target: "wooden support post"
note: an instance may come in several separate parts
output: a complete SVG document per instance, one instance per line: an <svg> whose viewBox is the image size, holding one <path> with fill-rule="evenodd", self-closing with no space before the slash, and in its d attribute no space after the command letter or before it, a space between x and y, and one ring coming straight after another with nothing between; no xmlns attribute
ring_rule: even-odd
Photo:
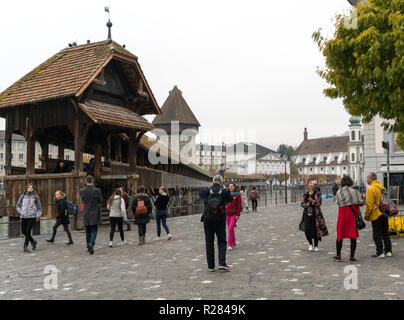
<svg viewBox="0 0 404 320"><path fill-rule="evenodd" d="M11 167L12 143L12 129L8 119L7 117L6 122L5 141L5 174L7 175L11 175Z"/></svg>
<svg viewBox="0 0 404 320"><path fill-rule="evenodd" d="M121 143L120 139L116 139L115 142L115 161L119 162L123 161L120 159L122 159L121 152Z"/></svg>
<svg viewBox="0 0 404 320"><path fill-rule="evenodd" d="M35 174L35 141L33 140L28 140L26 149L27 151L27 158L26 174Z"/></svg>
<svg viewBox="0 0 404 320"><path fill-rule="evenodd" d="M60 160L64 160L65 156L65 154L64 143L63 145L62 143L58 145L58 159Z"/></svg>
<svg viewBox="0 0 404 320"><path fill-rule="evenodd" d="M131 131L129 134L128 150L128 154L127 159L128 157L128 162L131 173L135 173L136 169L137 162L136 155L136 133L135 131Z"/></svg>
<svg viewBox="0 0 404 320"><path fill-rule="evenodd" d="M80 126L80 123L79 112L77 109L76 113L76 117L74 121L74 138L75 158L75 173L79 173L83 171L83 162L82 145L81 141L82 141Z"/></svg>
<svg viewBox="0 0 404 320"><path fill-rule="evenodd" d="M102 149L102 145L98 143L97 143L95 147L94 172L94 176L98 179L101 173L101 165Z"/></svg>
<svg viewBox="0 0 404 320"><path fill-rule="evenodd" d="M105 154L105 162L109 165L110 165L111 159L111 136L109 135L107 135L106 147Z"/></svg>
<svg viewBox="0 0 404 320"><path fill-rule="evenodd" d="M42 162L41 168L42 168L46 173L48 169L47 160L49 157L49 144L47 140L41 140L39 141L41 148L41 155L40 159Z"/></svg>

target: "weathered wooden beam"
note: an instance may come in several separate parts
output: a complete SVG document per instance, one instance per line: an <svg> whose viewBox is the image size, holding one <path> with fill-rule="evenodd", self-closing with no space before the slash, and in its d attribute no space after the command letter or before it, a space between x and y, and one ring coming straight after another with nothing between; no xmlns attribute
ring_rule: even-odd
<svg viewBox="0 0 404 320"><path fill-rule="evenodd" d="M60 160L64 160L65 154L65 147L63 143L60 143L58 146L58 159Z"/></svg>
<svg viewBox="0 0 404 320"><path fill-rule="evenodd" d="M26 157L27 163L26 175L27 174L35 174L35 141L31 139L27 141L26 145L27 159Z"/></svg>
<svg viewBox="0 0 404 320"><path fill-rule="evenodd" d="M102 149L102 145L98 143L97 143L95 147L95 153L94 170L94 175L97 179L100 176L101 172L101 165Z"/></svg>
<svg viewBox="0 0 404 320"><path fill-rule="evenodd" d="M75 116L74 125L74 136L75 166L75 172L78 173L83 171L83 163L82 146L81 142L82 140L80 136L81 135L80 128L80 115L78 111L77 111Z"/></svg>
<svg viewBox="0 0 404 320"><path fill-rule="evenodd" d="M128 160L128 165L129 163L130 170L134 172L136 169L137 162L136 147L136 131L130 131L129 133L128 152L127 156Z"/></svg>
<svg viewBox="0 0 404 320"><path fill-rule="evenodd" d="M5 141L5 174L7 175L11 175L11 162L12 148L12 125L10 124L10 120L9 115L6 119Z"/></svg>
<svg viewBox="0 0 404 320"><path fill-rule="evenodd" d="M115 139L114 143L115 157L115 161L120 162L121 162L122 156L121 152L122 152L121 144L121 140L118 138L116 139Z"/></svg>
<svg viewBox="0 0 404 320"><path fill-rule="evenodd" d="M49 157L49 144L48 139L44 138L46 139L42 139L39 141L41 148L41 155L40 159L42 163L42 169L46 172L48 168L47 161L46 161Z"/></svg>
<svg viewBox="0 0 404 320"><path fill-rule="evenodd" d="M107 135L106 143L105 148L105 161L109 166L111 162L111 136L109 135Z"/></svg>

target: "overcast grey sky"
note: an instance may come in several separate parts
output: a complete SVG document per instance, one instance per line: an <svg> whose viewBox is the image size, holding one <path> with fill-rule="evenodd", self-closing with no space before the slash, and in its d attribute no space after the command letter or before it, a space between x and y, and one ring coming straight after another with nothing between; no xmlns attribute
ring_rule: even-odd
<svg viewBox="0 0 404 320"><path fill-rule="evenodd" d="M282 143L297 146L302 141L304 125L308 127L309 138L341 134L346 131L349 117L340 100L332 100L325 97L322 92L327 85L316 73L317 66L324 66L324 59L311 39L311 34L320 27L329 34L333 27L332 18L338 13L346 12L350 7L346 0L291 0L287 1L257 0L245 1L231 0L170 0L129 1L117 0L87 0L53 1L43 0L39 1L2 1L0 25L1 40L0 61L0 92L74 40L83 45L88 39L94 42L107 39L105 4L111 6L112 38L138 56L141 66L161 108L174 84L178 85L204 130L222 128L257 129L257 142L273 149ZM3 119L0 128L4 129Z"/></svg>

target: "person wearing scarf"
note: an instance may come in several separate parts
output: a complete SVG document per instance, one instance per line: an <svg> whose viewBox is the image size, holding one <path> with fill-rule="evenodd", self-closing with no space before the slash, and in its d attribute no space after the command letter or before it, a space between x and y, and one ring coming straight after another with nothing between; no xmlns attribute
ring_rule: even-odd
<svg viewBox="0 0 404 320"><path fill-rule="evenodd" d="M357 239L359 235L358 232L355 215L359 215L359 206L363 206L364 202L358 190L352 188L353 182L349 176L344 176L341 181L341 188L336 192L335 200L339 207L338 214L337 227L336 256L332 258L337 262L341 262L341 254L343 239L349 238L351 241L351 247L349 261L354 262L358 260L354 258L356 249Z"/></svg>

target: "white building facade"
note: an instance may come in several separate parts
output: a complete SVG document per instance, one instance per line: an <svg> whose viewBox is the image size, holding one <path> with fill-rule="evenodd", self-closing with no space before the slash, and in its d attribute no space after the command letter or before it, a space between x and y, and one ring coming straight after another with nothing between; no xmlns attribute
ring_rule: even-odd
<svg viewBox="0 0 404 320"><path fill-rule="evenodd" d="M349 127L349 136L340 136L312 139L308 139L307 127L304 132L304 139L293 155L292 159L297 165L299 174L308 176L315 175L324 175L330 177L340 178L344 175L349 175L357 186L363 186L364 149L363 144L363 140L361 134L361 128L360 119L351 116Z"/></svg>
<svg viewBox="0 0 404 320"><path fill-rule="evenodd" d="M382 141L389 142L390 150L390 186L400 186L400 203L403 204L404 194L404 152L397 144L396 140L397 138L395 133L390 133L384 130L382 124L384 120L377 115L372 121L363 125L364 147L364 158L365 164L362 177L365 181L366 177L369 172L374 172L377 174L379 182L385 186L387 186L387 151L382 146Z"/></svg>

